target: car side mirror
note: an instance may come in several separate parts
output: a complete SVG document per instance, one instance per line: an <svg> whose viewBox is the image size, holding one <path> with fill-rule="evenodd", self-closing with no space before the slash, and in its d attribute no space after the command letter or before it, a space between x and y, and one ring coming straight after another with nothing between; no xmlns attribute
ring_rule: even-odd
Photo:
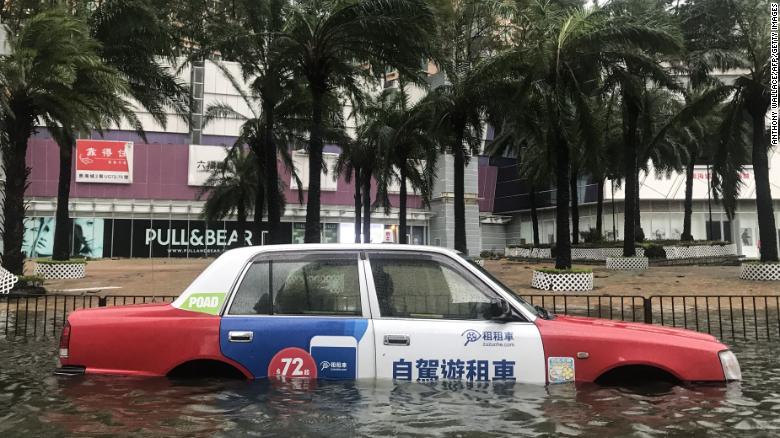
<svg viewBox="0 0 780 438"><path fill-rule="evenodd" d="M494 320L506 321L511 320L512 310L507 301L501 298L492 300L486 309L485 319Z"/></svg>

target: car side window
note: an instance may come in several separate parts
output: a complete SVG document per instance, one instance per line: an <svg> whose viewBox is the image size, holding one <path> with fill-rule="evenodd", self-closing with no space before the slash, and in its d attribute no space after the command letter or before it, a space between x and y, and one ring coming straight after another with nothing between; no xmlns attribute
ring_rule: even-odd
<svg viewBox="0 0 780 438"><path fill-rule="evenodd" d="M357 258L357 254L316 254L299 257L282 257L255 262L248 269L236 293L228 313L232 315L316 315L339 316L362 316Z"/></svg>
<svg viewBox="0 0 780 438"><path fill-rule="evenodd" d="M369 259L380 309L381 317L450 319L463 320L484 320L487 309L495 297L491 291L469 273L445 257L425 254L376 253L370 255Z"/></svg>

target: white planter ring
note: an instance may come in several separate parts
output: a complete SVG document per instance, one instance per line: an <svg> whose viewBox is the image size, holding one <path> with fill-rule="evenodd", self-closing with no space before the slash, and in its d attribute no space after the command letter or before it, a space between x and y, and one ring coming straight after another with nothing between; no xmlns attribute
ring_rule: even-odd
<svg viewBox="0 0 780 438"><path fill-rule="evenodd" d="M558 291L589 291L593 290L593 272L575 273L550 274L539 271L534 271L533 274L531 286L536 289Z"/></svg>
<svg viewBox="0 0 780 438"><path fill-rule="evenodd" d="M759 281L780 281L780 263L747 263L741 265L741 269L740 278L744 280Z"/></svg>
<svg viewBox="0 0 780 438"><path fill-rule="evenodd" d="M18 277L7 270L1 267L0 268L0 294L8 294L14 286L18 281Z"/></svg>
<svg viewBox="0 0 780 438"><path fill-rule="evenodd" d="M726 245L706 245L684 246L663 246L666 254L666 259L677 259L700 258L731 256L737 256L736 244L728 244ZM622 256L623 252L622 248L578 248L574 247L571 252L572 260L605 260L611 257L618 258ZM509 256L523 258L552 258L550 248L506 248L505 253ZM636 255L640 257L644 256L644 248L640 247L636 247Z"/></svg>
<svg viewBox="0 0 780 438"><path fill-rule="evenodd" d="M551 286L551 280L547 274L543 272L534 270L533 273L531 285L532 288L543 290L550 290Z"/></svg>
<svg viewBox="0 0 780 438"><path fill-rule="evenodd" d="M36 263L34 273L41 276L46 279L78 279L86 277L86 263Z"/></svg>
<svg viewBox="0 0 780 438"><path fill-rule="evenodd" d="M518 247L514 248L506 248L505 253L508 257L529 258L536 258L538 259L543 258L547 259L552 258L550 248L521 248Z"/></svg>
<svg viewBox="0 0 780 438"><path fill-rule="evenodd" d="M728 245L692 246L663 246L666 253L666 259L702 258L710 257L733 256L737 255L736 244L726 244Z"/></svg>
<svg viewBox="0 0 780 438"><path fill-rule="evenodd" d="M647 257L639 256L633 257L608 257L606 260L606 268L609 270L621 270L632 271L647 270L649 266L649 261Z"/></svg>
<svg viewBox="0 0 780 438"><path fill-rule="evenodd" d="M572 260L606 260L607 257L620 257L623 252L622 248L572 248L571 252ZM551 248L534 248L506 247L505 254L509 257L514 257L530 259L548 259L552 258ZM640 247L635 248L637 256L644 256L644 249Z"/></svg>

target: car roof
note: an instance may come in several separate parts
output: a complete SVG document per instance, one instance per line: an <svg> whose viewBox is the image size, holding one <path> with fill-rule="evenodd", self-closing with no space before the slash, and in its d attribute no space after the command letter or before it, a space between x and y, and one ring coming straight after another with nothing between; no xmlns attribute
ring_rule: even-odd
<svg viewBox="0 0 780 438"><path fill-rule="evenodd" d="M442 247L432 246L402 244L380 243L359 244L353 243L343 244L339 243L329 243L325 244L294 244L272 245L254 246L244 247L226 251L225 255L232 253L246 257L248 253L255 254L260 254L270 252L278 252L282 251L287 252L331 250L354 251L362 250L375 251L379 250L384 251L396 251L438 253L450 255L459 255L460 253L454 250Z"/></svg>

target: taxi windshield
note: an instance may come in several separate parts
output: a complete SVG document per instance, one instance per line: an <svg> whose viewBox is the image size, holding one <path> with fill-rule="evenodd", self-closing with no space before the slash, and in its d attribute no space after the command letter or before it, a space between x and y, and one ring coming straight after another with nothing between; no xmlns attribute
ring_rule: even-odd
<svg viewBox="0 0 780 438"><path fill-rule="evenodd" d="M513 298L515 302L519 304L536 316L542 316L537 308L524 300L511 289L493 275L475 260L460 256L465 259L473 266L490 279Z"/></svg>

